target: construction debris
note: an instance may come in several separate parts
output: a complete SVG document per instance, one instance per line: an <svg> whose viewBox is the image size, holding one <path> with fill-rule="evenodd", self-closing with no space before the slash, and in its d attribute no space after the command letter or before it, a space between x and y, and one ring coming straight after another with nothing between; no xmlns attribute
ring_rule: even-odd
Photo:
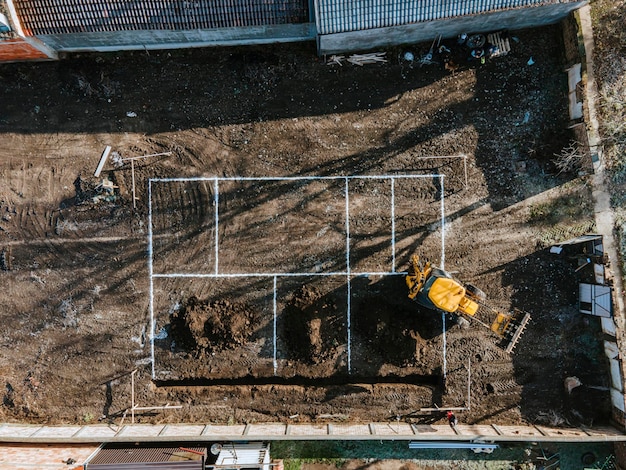
<svg viewBox="0 0 626 470"><path fill-rule="evenodd" d="M342 61L345 60L345 56L341 55L332 55L328 61L327 61L326 65L338 65L343 66Z"/></svg>
<svg viewBox="0 0 626 470"><path fill-rule="evenodd" d="M342 55L332 55L329 59L326 64L329 65L338 65L342 66L342 63L344 60L354 65L362 66L367 64L382 63L386 63L387 59L385 58L386 52L376 52L378 53L360 54L354 54L350 56L346 59L346 57Z"/></svg>
<svg viewBox="0 0 626 470"><path fill-rule="evenodd" d="M382 63L386 63L387 59L385 58L386 52L377 52L379 53L359 54L355 54L348 57L347 61L355 65L362 66L366 64Z"/></svg>
<svg viewBox="0 0 626 470"><path fill-rule="evenodd" d="M582 383L579 378L575 376L570 376L572 377L567 377L564 381L564 386L568 394L571 394L573 389L582 385Z"/></svg>
<svg viewBox="0 0 626 470"><path fill-rule="evenodd" d="M111 151L111 146L106 146L105 149L102 154L99 163L95 172L94 173L95 178L99 177L102 170Z"/></svg>

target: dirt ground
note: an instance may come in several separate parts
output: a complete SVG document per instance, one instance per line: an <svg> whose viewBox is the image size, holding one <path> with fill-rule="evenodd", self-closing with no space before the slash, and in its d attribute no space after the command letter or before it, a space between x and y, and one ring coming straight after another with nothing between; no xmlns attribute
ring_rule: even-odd
<svg viewBox="0 0 626 470"><path fill-rule="evenodd" d="M130 372L138 368L136 392L139 405L182 404L183 409L140 417L143 422L384 421L436 422L443 416L417 412L421 407L467 405L468 360L471 368L471 410L458 415L465 423L595 424L608 421L608 380L598 320L578 314L576 265L547 251L551 243L593 231L589 184L585 176L557 174L552 160L569 142L566 87L559 28L515 32L512 53L483 64L466 63L452 73L436 65L420 67L398 60L406 49L387 50L388 63L364 66L326 65L310 44L238 49L172 51L71 57L57 63L3 65L0 69L3 144L0 148L0 341L0 370L4 383L0 420L53 423L116 421L130 404ZM512 356L505 353L489 330L423 309L408 299L402 273L413 252L442 264L459 279L478 285L496 308L527 310L533 318ZM92 176L106 144L115 152L99 178ZM576 375L584 384L566 395L563 380ZM131 164L118 159L169 152L134 162L135 208ZM229 178L297 177L308 180L243 180ZM330 178L356 175L388 176L382 179ZM429 46L410 47L417 56ZM150 343L153 313L156 337ZM349 226L349 261L345 253Z"/></svg>

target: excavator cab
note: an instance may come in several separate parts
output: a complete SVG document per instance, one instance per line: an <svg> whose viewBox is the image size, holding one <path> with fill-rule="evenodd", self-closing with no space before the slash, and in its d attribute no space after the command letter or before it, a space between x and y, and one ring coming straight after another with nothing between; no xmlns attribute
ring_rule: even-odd
<svg viewBox="0 0 626 470"><path fill-rule="evenodd" d="M467 289L444 270L432 266L430 262L422 264L416 254L411 257L411 264L406 278L406 282L409 289L409 297L424 306L431 309L442 310L449 313L455 313L459 311L464 314L472 316L478 311L478 304L469 297Z"/></svg>
<svg viewBox="0 0 626 470"><path fill-rule="evenodd" d="M439 309L451 313L459 311L464 314L472 316L475 315L478 309L478 304L471 299L466 294L466 288L450 277L436 277L438 271L443 275L448 275L443 270L433 270L434 273L432 285L427 294L430 301Z"/></svg>

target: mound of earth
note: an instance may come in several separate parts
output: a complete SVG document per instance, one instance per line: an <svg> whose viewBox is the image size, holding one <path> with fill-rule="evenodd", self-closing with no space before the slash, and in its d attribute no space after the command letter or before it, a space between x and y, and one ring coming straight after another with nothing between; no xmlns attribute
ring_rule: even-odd
<svg viewBox="0 0 626 470"><path fill-rule="evenodd" d="M340 342L336 332L343 330L343 320L337 311L337 303L332 294L322 295L317 288L310 286L303 286L294 292L284 311L286 326L289 333L287 341L290 349L294 356L309 363L318 364L324 361L334 354Z"/></svg>
<svg viewBox="0 0 626 470"><path fill-rule="evenodd" d="M253 327L256 313L244 304L232 303L226 300L200 300L192 295L184 305L172 314L171 321L171 329L173 337L181 347L191 350L202 350L212 352L235 348L245 343L253 332Z"/></svg>
<svg viewBox="0 0 626 470"><path fill-rule="evenodd" d="M391 363L401 366L412 365L420 357L420 350L426 342L415 327L416 321L411 315L385 300L372 297L366 297L355 305L353 320L356 332L361 337L364 344L368 346L371 351L379 355L383 355Z"/></svg>

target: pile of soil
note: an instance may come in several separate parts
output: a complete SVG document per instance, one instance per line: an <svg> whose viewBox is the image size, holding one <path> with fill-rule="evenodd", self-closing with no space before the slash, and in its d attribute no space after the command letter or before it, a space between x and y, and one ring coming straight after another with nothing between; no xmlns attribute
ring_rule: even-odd
<svg viewBox="0 0 626 470"><path fill-rule="evenodd" d="M333 332L344 329L345 325L337 306L337 301L332 294L323 295L315 286L308 286L304 285L295 291L287 305L284 312L286 329L289 333L287 340L288 346L294 357L311 364L319 364L336 354L340 341Z"/></svg>
<svg viewBox="0 0 626 470"><path fill-rule="evenodd" d="M232 303L226 300L200 300L192 295L183 306L172 314L171 321L171 332L177 344L185 349L198 351L213 352L231 349L246 343L252 333L256 317L256 313L244 304Z"/></svg>
<svg viewBox="0 0 626 470"><path fill-rule="evenodd" d="M421 348L424 344L424 340L416 328L410 328L415 323L408 312L395 309L386 300L373 297L369 297L357 303L355 310L354 321L356 332L361 334L362 342L367 345L373 354L383 356L388 361L399 366L412 366L419 357Z"/></svg>

